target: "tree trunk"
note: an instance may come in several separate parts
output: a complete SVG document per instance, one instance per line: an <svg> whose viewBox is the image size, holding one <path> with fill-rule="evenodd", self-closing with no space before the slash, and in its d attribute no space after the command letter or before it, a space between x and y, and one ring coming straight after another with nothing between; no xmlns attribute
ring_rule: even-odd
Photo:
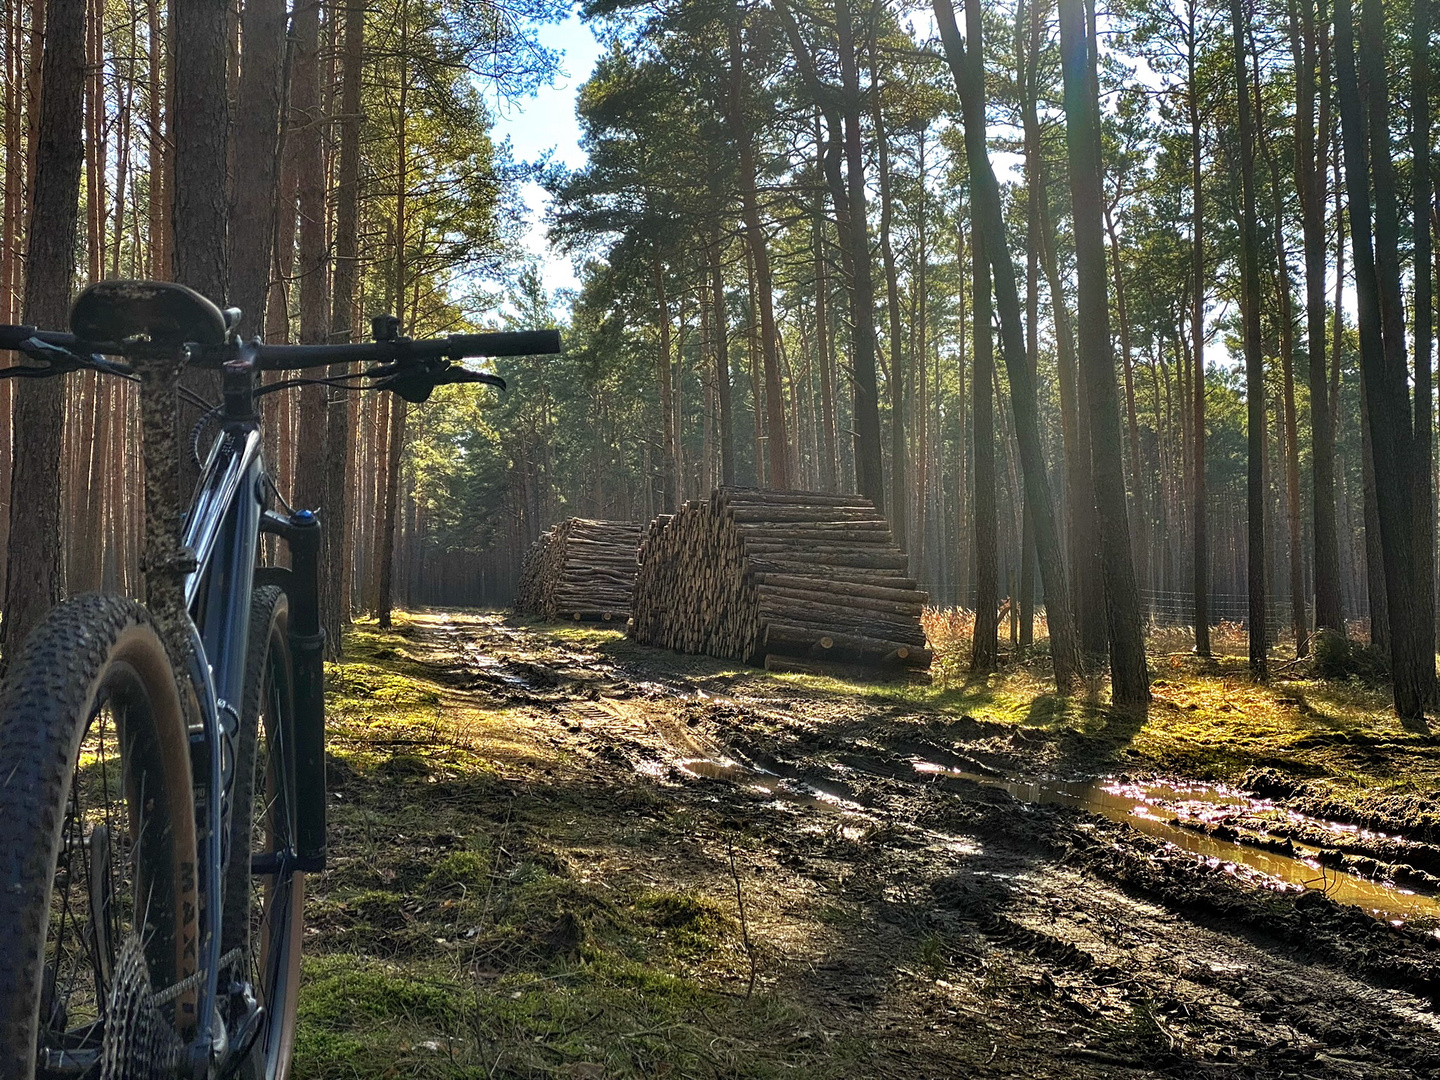
<svg viewBox="0 0 1440 1080"><path fill-rule="evenodd" d="M1326 379L1326 258L1324 173L1329 127L1328 92L1322 102L1321 140L1317 147L1315 67L1317 52L1314 0L1298 0L1300 15L1297 28L1297 0L1289 0L1288 11L1296 76L1295 174L1301 211L1306 281L1306 308L1312 463L1313 547L1316 630L1345 634L1340 585L1340 567L1335 495L1335 434Z"/></svg>
<svg viewBox="0 0 1440 1080"><path fill-rule="evenodd" d="M676 508L677 475L675 414L672 387L670 310L666 291L664 267L657 254L654 258L652 273L656 292L657 308L658 347L655 356L655 378L662 416L661 430L662 444L661 462L662 468L662 506L665 512L673 512Z"/></svg>
<svg viewBox="0 0 1440 1080"><path fill-rule="evenodd" d="M362 0L351 0L345 11L338 134L340 143L335 194L335 251L330 336L335 342L348 343L358 336L354 325L355 293L359 275L360 120L366 5ZM330 512L324 535L325 579L322 583L322 620L326 634L326 654L333 660L343 655L343 629L351 620L351 566L354 543L348 481L356 458L348 396L338 392L328 401L324 501ZM332 365L327 373L333 377L346 374L348 365Z"/></svg>
<svg viewBox="0 0 1440 1080"><path fill-rule="evenodd" d="M1119 322L1119 339L1126 406L1126 418L1131 492L1135 505L1135 527L1132 552L1136 559L1142 559L1148 550L1148 519L1140 458L1140 444L1134 380L1134 363L1120 243L1112 209L1107 205L1104 212L1105 227L1109 238L1113 265L1112 269L1116 296L1116 315ZM1137 573L1137 581L1144 577Z"/></svg>
<svg viewBox="0 0 1440 1080"><path fill-rule="evenodd" d="M956 467L956 513L954 517L957 542L954 546L957 564L956 573L959 601L962 606L969 601L971 580L971 538L967 530L971 469L969 462L970 434L970 420L966 397L967 371L966 337L964 330L967 320L963 279L956 291L956 313L959 332L956 336L956 378L959 433ZM957 273L963 275L966 260L964 220L957 215L955 227Z"/></svg>
<svg viewBox="0 0 1440 1080"><path fill-rule="evenodd" d="M994 671L998 662L998 583L995 442L993 411L994 357L991 272L984 235L976 229L971 244L972 267L973 421L974 547L977 585L970 671L983 674Z"/></svg>
<svg viewBox="0 0 1440 1080"><path fill-rule="evenodd" d="M149 274L156 279L167 279L171 271L169 244L170 214L168 183L170 176L168 147L165 135L165 122L171 110L165 108L165 88L163 76L165 35L162 27L159 0L146 0L148 64L147 107L148 122L147 161L149 172L149 241L150 245Z"/></svg>
<svg viewBox="0 0 1440 1080"><path fill-rule="evenodd" d="M1094 92L1095 43L1087 31L1082 0L1059 0L1065 99L1066 131L1077 260L1079 334L1078 348L1082 390L1090 418L1092 470L1105 586L1113 701L1120 706L1144 706L1150 699L1138 594L1131 551L1123 472L1118 397L1110 332L1103 235L1098 101Z"/></svg>
<svg viewBox="0 0 1440 1080"><path fill-rule="evenodd" d="M293 13L295 56L293 69L292 114L288 138L294 141L299 217L298 285L301 345L324 344L328 339L328 300L325 177L322 138L324 123L321 100L320 35L320 0L302 0ZM324 506L324 477L327 391L324 386L312 385L300 388L294 500L298 506L320 510L328 523L328 508Z"/></svg>
<svg viewBox="0 0 1440 1080"><path fill-rule="evenodd" d="M758 296L765 385L765 427L768 445L769 487L783 490L793 487L791 460L778 358L778 331L773 308L773 287L767 240L761 223L752 134L747 124L744 110L742 69L744 65L739 9L729 28L730 72L729 116L732 135L739 149L739 162L745 234L754 262Z"/></svg>
<svg viewBox="0 0 1440 1080"><path fill-rule="evenodd" d="M1188 107L1191 133L1192 205L1192 283L1194 292L1190 315L1193 361L1192 475L1191 480L1193 560L1193 588L1195 651L1199 657L1211 656L1209 600L1210 587L1207 486L1206 479L1206 385L1204 352L1205 266L1204 243L1203 150L1197 74L1199 0L1187 0L1186 9Z"/></svg>
<svg viewBox="0 0 1440 1080"><path fill-rule="evenodd" d="M709 269L712 297L715 375L718 394L721 467L721 481L726 487L735 485L735 455L733 427L731 374L728 347L728 317L721 260L721 248L718 232L710 247L711 260Z"/></svg>
<svg viewBox="0 0 1440 1080"><path fill-rule="evenodd" d="M1259 73L1257 68L1252 70L1256 106L1258 140L1271 174L1273 233L1276 261L1275 285L1278 303L1279 352L1282 370L1282 397L1277 417L1283 432L1281 447L1285 469L1286 512L1289 550L1289 581L1291 596L1291 624L1296 646L1297 659L1308 655L1308 625L1306 607L1299 471L1298 421L1295 394L1294 362L1294 318L1291 280L1284 231L1284 210L1280 163L1268 136Z"/></svg>
<svg viewBox="0 0 1440 1080"><path fill-rule="evenodd" d="M174 74L169 122L172 130L171 258L173 278L223 306L227 296L228 136L228 0L189 0L168 5ZM182 373L181 386L207 400L219 401L219 373L189 368ZM198 469L189 455L182 452L176 473L175 497L182 505L198 478ZM195 414L190 408L175 409L176 446L184 447Z"/></svg>
<svg viewBox="0 0 1440 1080"><path fill-rule="evenodd" d="M228 106L227 86L227 0L186 0L170 7L175 72L173 128L175 173L173 208L173 268L176 279L218 302L226 297L227 165Z"/></svg>
<svg viewBox="0 0 1440 1080"><path fill-rule="evenodd" d="M838 464L836 452L837 431L835 402L833 348L828 269L824 251L825 237L822 193L816 191L813 227L817 356L821 379L822 439L820 451L820 477L822 491L833 492L837 490ZM819 142L819 126L817 121L816 136ZM821 160L819 166L823 174L824 164Z"/></svg>
<svg viewBox="0 0 1440 1080"><path fill-rule="evenodd" d="M971 33L976 49L970 61L958 30L950 0L935 0L934 6L944 47L962 104L967 162L970 170L976 240L983 236L986 260L995 271L994 286L999 308L1003 348L1027 499L1032 508L1057 686L1065 692L1081 677L1079 647L1070 606L1060 542L1039 433L1035 377L1026 360L1024 335L1014 267L1006 240L998 186L986 146L985 96L977 8Z"/></svg>
<svg viewBox="0 0 1440 1080"><path fill-rule="evenodd" d="M1372 117L1385 117L1386 99L1381 12L1374 0L1366 2L1361 58L1366 77L1364 99L1356 72L1353 18L1349 0L1338 0L1335 19L1338 87L1360 335L1376 490L1376 506L1386 585L1395 708L1401 718L1419 718L1435 699L1434 649L1424 647L1433 635L1418 633L1418 591L1431 586L1416 581L1412 547L1414 528L1409 468L1413 465L1413 433L1404 362L1403 319L1398 308L1398 279L1388 280L1399 269L1394 234L1394 189L1390 177L1388 133L1371 122L1368 133L1364 106L1369 105ZM1381 208L1373 238L1369 191L1373 164L1376 202Z"/></svg>
<svg viewBox="0 0 1440 1080"><path fill-rule="evenodd" d="M1378 508L1375 469L1367 382L1362 369L1361 376L1362 469L1362 490L1366 564L1366 585L1370 618L1370 645L1388 656L1391 648L1390 623L1385 568Z"/></svg>
<svg viewBox="0 0 1440 1080"><path fill-rule="evenodd" d="M48 0L35 163L35 179L28 237L23 311L25 322L44 328L66 328L78 238L79 193L84 153L82 139L85 56L86 0ZM61 476L64 382L58 378L20 379L15 402L10 521L4 617L0 624L0 641L7 663L46 613L62 596Z"/></svg>
<svg viewBox="0 0 1440 1080"><path fill-rule="evenodd" d="M1433 270L1430 226L1432 221L1430 65L1430 0L1414 0L1412 15L1412 64L1411 97L1413 266L1414 270L1413 309L1415 351L1414 372L1414 446L1412 474L1415 568L1418 608L1416 616L1417 651L1434 657L1436 626L1435 597L1435 506L1432 482L1433 425L1432 410Z"/></svg>
<svg viewBox="0 0 1440 1080"><path fill-rule="evenodd" d="M852 19L848 0L835 0L844 119L844 143L848 189L848 222L853 281L851 309L854 379L854 413L856 474L858 490L878 507L885 506L875 358L874 293L867 218L860 101Z"/></svg>
<svg viewBox="0 0 1440 1080"><path fill-rule="evenodd" d="M753 253L747 242L744 246L746 260L748 312L747 357L749 362L752 406L752 421L754 452L754 482L757 487L765 487L765 428L763 416L763 402L762 379L760 371L760 330L759 325L757 287L755 278Z"/></svg>
<svg viewBox="0 0 1440 1080"><path fill-rule="evenodd" d="M275 192L280 160L280 117L286 24L286 0L247 0L242 20L243 55L234 138L235 160L240 163L230 196L231 219L245 224L230 234L230 302L243 311L237 334L246 338L263 331L265 302L272 264L271 259L276 217Z"/></svg>
<svg viewBox="0 0 1440 1080"><path fill-rule="evenodd" d="M1104 596L1091 468L1090 435L1079 392L1073 328L1056 259L1056 231L1046 200L1041 200L1040 210L1042 218L1040 259L1050 291L1056 346L1066 490L1069 519L1070 596L1083 656L1101 662L1107 650L1107 633L1103 614ZM1046 176L1042 161L1042 187Z"/></svg>
<svg viewBox="0 0 1440 1080"><path fill-rule="evenodd" d="M1265 500L1265 404L1262 336L1261 332L1258 233L1255 186L1255 139L1253 107L1249 83L1246 38L1248 15L1241 0L1230 0L1233 52L1232 61L1235 70L1241 147L1242 218L1241 249L1243 334L1246 370L1247 426L1247 463L1249 662L1252 677L1260 682L1268 678L1268 630L1266 619Z"/></svg>
<svg viewBox="0 0 1440 1080"><path fill-rule="evenodd" d="M891 418L891 472L889 518L896 541L902 551L907 550L907 456L905 426L905 361L898 277L891 236L893 216L888 140L882 109L878 72L877 50L872 43L870 51L871 100L875 144L878 155L878 179L881 208L879 241L887 292L887 321L889 341L889 373L888 384Z"/></svg>

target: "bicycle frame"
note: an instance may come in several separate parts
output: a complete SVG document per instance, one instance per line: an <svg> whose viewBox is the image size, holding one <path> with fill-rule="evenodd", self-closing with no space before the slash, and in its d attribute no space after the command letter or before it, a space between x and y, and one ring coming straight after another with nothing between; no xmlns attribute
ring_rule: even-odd
<svg viewBox="0 0 1440 1080"><path fill-rule="evenodd" d="M287 849L251 854L250 875L301 875L324 868L326 851L323 648L319 598L320 521L310 509L277 513L266 508L274 488L265 470L257 395L286 386L322 383L347 389L390 391L414 403L426 400L437 386L470 383L506 388L502 377L462 366L468 358L554 354L562 348L557 330L485 332L416 340L400 336L398 321L389 315L373 318L371 343L272 346L229 340L237 312L221 313L205 298L171 282L112 281L95 283L76 301L71 334L23 325L0 325L0 350L17 350L33 362L0 367L0 378L46 376L84 369L139 379L145 423L169 432L175 375L187 364L222 371L221 431L212 446L180 529L180 551L164 542L151 585L161 607L170 649L184 648L186 672L175 672L196 714L189 735L199 843L195 883L202 906L197 941L180 943L196 966L172 991L182 1029L195 1031L180 1068L196 1080L232 1070L262 1030L263 1014L242 983L221 982L224 875L237 735L241 727L253 592L257 585L280 585L287 595L291 704L273 738L283 741L294 776L284 778L294 802ZM362 365L362 369L336 378L290 378L262 390L255 385L260 370L293 372L337 363ZM283 538L290 554L290 569L257 566L263 534ZM155 496L171 482L168 463L147 457L147 491ZM222 993L241 999L228 1027L219 1018ZM180 343L192 330L201 340ZM182 600L188 619L176 614Z"/></svg>
<svg viewBox="0 0 1440 1080"><path fill-rule="evenodd" d="M255 365L241 361L225 369L222 426L210 452L184 520L182 542L196 560L183 585L192 626L191 679L199 700L200 730L192 732L192 757L203 838L198 860L205 907L197 968L201 975L190 1060L193 1074L205 1078L217 1064L223 1069L231 1051L245 1048L228 1046L215 1006L219 993L224 850L234 758L233 741L240 727L252 593L256 585L261 533L274 534L288 542L292 569L260 568L263 580L283 585L290 604L289 641L293 666L294 730L281 730L280 737L289 741L297 775L290 789L296 793L294 847L253 857L251 873L272 873L283 866L296 871L322 870L325 857L325 792L322 633L319 618L318 590L320 523L308 509L285 515L266 510L272 486L263 459L260 419L254 408Z"/></svg>

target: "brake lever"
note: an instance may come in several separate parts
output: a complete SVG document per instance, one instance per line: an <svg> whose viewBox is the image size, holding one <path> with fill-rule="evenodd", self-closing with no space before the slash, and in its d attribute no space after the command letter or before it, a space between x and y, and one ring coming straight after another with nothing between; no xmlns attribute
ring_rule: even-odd
<svg viewBox="0 0 1440 1080"><path fill-rule="evenodd" d="M481 384L494 386L503 391L507 390L506 381L500 376L482 372L478 372L461 367L450 367L439 374L435 381L439 384L458 384L462 383Z"/></svg>
<svg viewBox="0 0 1440 1080"><path fill-rule="evenodd" d="M505 380L499 376L470 370L459 366L447 366L438 370L427 368L416 370L403 370L378 377L372 388L382 390L390 390L411 403L421 403L427 400L438 385L469 383L491 385L503 390L507 388Z"/></svg>
<svg viewBox="0 0 1440 1080"><path fill-rule="evenodd" d="M134 368L127 363L111 360L99 353L81 354L64 347L50 344L32 336L16 346L16 350L46 365L42 368L29 368L21 366L0 369L0 378L11 377L47 377L84 369L131 379L135 377Z"/></svg>
<svg viewBox="0 0 1440 1080"><path fill-rule="evenodd" d="M374 383L372 388L378 390L388 390L397 394L406 401L417 404L428 400L436 384L436 378L429 373L423 372L404 372L387 376L379 379Z"/></svg>

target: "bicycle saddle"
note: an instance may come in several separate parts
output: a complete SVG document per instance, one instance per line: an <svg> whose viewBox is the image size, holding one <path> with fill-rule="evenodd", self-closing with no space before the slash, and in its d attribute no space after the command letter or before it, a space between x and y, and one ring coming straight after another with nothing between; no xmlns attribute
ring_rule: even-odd
<svg viewBox="0 0 1440 1080"><path fill-rule="evenodd" d="M140 280L113 279L95 283L83 291L73 304L70 316L71 331L83 341L116 342L144 339L155 345L178 345L188 343L207 345L224 345L229 328L226 317L217 305L189 287L176 283Z"/></svg>

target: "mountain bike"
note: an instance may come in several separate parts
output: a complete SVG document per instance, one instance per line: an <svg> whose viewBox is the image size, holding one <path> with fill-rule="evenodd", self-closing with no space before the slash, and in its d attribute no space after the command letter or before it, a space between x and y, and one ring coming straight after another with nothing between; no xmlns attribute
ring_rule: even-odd
<svg viewBox="0 0 1440 1080"><path fill-rule="evenodd" d="M191 440L219 425L178 535L155 535L150 497L177 474L146 445L148 607L120 596L82 595L55 608L10 661L0 695L0 1075L7 1080L202 1078L284 1080L294 1044L306 874L322 870L326 857L325 733L320 605L320 515L288 506L265 467L258 398L300 384L390 391L421 402L440 384L477 383L505 388L501 377L460 365L465 358L549 354L560 350L557 331L481 333L418 341L400 336L394 318L376 318L369 343L289 346L233 339L240 314L170 282L107 281L87 288L72 307L70 333L0 325L0 347L26 356L0 377L44 377L84 369L141 381L142 400L173 409L175 382L151 390L157 371L175 376L185 366L220 370L223 402L208 407ZM352 374L259 381L261 371L293 371L337 363L360 365ZM289 567L259 566L264 535L287 547Z"/></svg>

